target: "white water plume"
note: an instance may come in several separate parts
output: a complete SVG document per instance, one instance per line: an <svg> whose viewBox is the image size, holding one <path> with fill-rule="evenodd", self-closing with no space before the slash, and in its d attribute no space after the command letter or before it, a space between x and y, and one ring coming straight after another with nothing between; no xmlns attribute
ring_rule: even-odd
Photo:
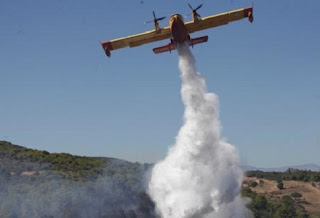
<svg viewBox="0 0 320 218"><path fill-rule="evenodd" d="M188 46L181 46L178 48L179 58L179 68L181 72L182 86L181 90L182 100L185 106L184 119L184 124L181 128L177 136L175 145L170 148L166 158L155 165L152 171L148 192L156 205L156 209L159 215L164 218L186 218L217 217L221 218L226 217L251 217L250 212L246 209L244 200L240 196L240 192L243 176L243 172L240 166L240 161L236 149L230 144L220 138L219 105L218 98L215 94L207 92L204 78L196 71L194 58Z"/></svg>

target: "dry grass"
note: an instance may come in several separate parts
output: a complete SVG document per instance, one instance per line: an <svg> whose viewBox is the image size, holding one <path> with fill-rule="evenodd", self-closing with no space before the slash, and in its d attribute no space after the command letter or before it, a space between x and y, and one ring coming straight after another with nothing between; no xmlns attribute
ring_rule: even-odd
<svg viewBox="0 0 320 218"><path fill-rule="evenodd" d="M243 186L246 187L249 183L254 181L259 184L255 187L251 187L252 190L259 194L263 194L267 197L272 201L279 201L283 195L287 195L292 196L290 195L296 192L299 193L303 196L297 198L293 198L296 204L303 208L313 217L320 217L320 183L316 181L313 185L311 182L289 181L283 181L284 187L283 191L277 188L277 181L247 177L246 176Z"/></svg>

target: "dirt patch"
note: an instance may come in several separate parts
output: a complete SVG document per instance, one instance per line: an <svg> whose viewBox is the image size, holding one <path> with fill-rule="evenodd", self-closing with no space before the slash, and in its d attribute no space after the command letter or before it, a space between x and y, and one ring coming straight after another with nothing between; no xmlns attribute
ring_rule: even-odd
<svg viewBox="0 0 320 218"><path fill-rule="evenodd" d="M36 174L36 171L25 171L20 174L22 176L31 176Z"/></svg>

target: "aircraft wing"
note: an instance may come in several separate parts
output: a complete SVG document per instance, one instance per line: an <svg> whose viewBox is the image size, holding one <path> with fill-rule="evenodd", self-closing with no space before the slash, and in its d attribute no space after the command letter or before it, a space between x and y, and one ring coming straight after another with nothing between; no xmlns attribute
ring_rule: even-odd
<svg viewBox="0 0 320 218"><path fill-rule="evenodd" d="M126 37L116 39L109 41L102 42L101 44L108 57L110 57L111 53L110 51L126 47L132 47L139 46L144 44L162 40L166 39L171 38L171 32L169 27L165 27L158 30L153 30L149 31L139 34L133 35Z"/></svg>
<svg viewBox="0 0 320 218"><path fill-rule="evenodd" d="M253 8L251 7L247 7L249 8L245 8L219 14L206 17L202 18L198 20L192 21L185 23L189 33L192 33L198 31L204 30L206 29L215 27L228 24L230 22L239 20L244 18L248 18L251 23L253 20Z"/></svg>

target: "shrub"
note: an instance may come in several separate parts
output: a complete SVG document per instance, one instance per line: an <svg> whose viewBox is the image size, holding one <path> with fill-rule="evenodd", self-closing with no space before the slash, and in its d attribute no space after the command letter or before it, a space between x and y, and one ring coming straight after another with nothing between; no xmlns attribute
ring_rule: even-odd
<svg viewBox="0 0 320 218"><path fill-rule="evenodd" d="M278 182L277 186L279 190L280 190L284 189L284 185L283 182Z"/></svg>
<svg viewBox="0 0 320 218"><path fill-rule="evenodd" d="M259 184L257 182L253 181L249 183L249 186L251 187L255 187Z"/></svg>
<svg viewBox="0 0 320 218"><path fill-rule="evenodd" d="M297 192L293 193L292 192L291 197L297 198L300 197L302 197L302 194L301 194Z"/></svg>

